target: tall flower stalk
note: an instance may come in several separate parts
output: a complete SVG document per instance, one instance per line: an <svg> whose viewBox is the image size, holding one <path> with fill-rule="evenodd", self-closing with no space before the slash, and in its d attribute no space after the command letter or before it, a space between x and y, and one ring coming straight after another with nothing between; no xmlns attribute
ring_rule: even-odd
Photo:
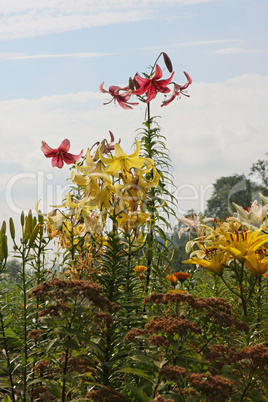
<svg viewBox="0 0 268 402"><path fill-rule="evenodd" d="M109 91L103 90L103 82L100 87L101 92L110 93L116 103L116 100L123 109L132 109L135 103L125 102L130 100L131 95L136 95L139 101L146 104L145 120L143 124L143 128L140 132L139 137L142 147L143 156L156 161L156 169L159 176L159 181L158 186L152 186L147 193L147 199L144 207L150 215L150 219L147 224L145 256L145 262L147 267L146 274L145 294L155 288L150 288L152 272L155 271L159 274L166 278L162 268L160 271L158 265L160 253L163 256L169 254L167 243L172 244L159 224L160 220L165 225L165 229L170 229L170 224L167 219L172 215L175 215L174 207L176 206L175 199L171 191L166 186L172 183L169 171L171 166L170 161L165 145L166 138L161 135L159 127L154 125L156 117L151 117L151 103L159 93L167 94L171 91L168 85L173 85L173 92L169 99L165 99L161 106L166 106L181 94L187 95L183 92L192 82L191 77L186 72L187 84L181 85L172 82L175 73L170 59L166 53L161 52L152 66L149 74L143 73L142 76L138 74L129 79L129 85L123 88L116 86L109 87ZM170 78L162 79L163 73L158 63L159 60L162 56L166 67L170 74ZM146 176L147 180L152 180L153 171L149 171Z"/></svg>

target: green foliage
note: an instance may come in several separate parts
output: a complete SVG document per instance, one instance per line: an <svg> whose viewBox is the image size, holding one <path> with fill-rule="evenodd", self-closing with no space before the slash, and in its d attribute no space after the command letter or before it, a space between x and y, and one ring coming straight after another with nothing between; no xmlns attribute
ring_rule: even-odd
<svg viewBox="0 0 268 402"><path fill-rule="evenodd" d="M219 401L267 401L268 343L268 276L254 275L251 270L245 271L245 260L236 265L232 260L222 275L215 275L200 268L190 269L191 275L175 276L176 282L168 281L167 274L179 271L189 271L189 267L181 262L187 258L185 247L190 239L195 252L199 244L199 253L204 259L214 253L217 239L224 235L222 231L216 233L211 247L206 247L212 237L212 225L207 227L209 234L206 239L202 219L194 220L193 229L179 237L180 223L171 234L170 217L175 216L176 200L174 196L170 161L165 138L161 133L155 117L150 116L150 103L145 91L138 99L147 104L146 119L139 133L143 157L144 170L141 185L145 188L139 193L137 172L134 164L128 169L129 156L122 156L125 161L124 167L110 179L102 169L104 165L101 158L93 167L100 169L91 176L83 173L92 168L92 157L88 154L87 166L80 160L76 186L72 186L64 204L64 213L56 209L46 216L29 212L20 216L20 229L16 230L13 220L9 219L9 234L4 221L0 231L0 397L3 402L50 401L130 401L153 402L171 400L180 402ZM206 213L221 218L232 213L231 202L247 206L258 187L241 174L217 179ZM252 168L252 174L258 174L263 184L267 184L267 163L259 160ZM60 252L52 262L48 262L51 239L57 239ZM173 70L171 62L166 53L161 53L146 78L154 77L156 63L161 55L169 72ZM106 146L109 154L114 146L113 141L109 144L103 141L97 149L100 154ZM8 235L15 251L12 259L8 259ZM116 185L123 188L112 201L104 204L108 195L114 198ZM134 224L128 220L128 203L134 218ZM263 246L256 251L266 256L268 250ZM97 197L103 189L110 191L103 197ZM124 173L128 180L121 185L120 178ZM126 203L122 204L118 194L122 195ZM119 222L125 214L126 224ZM134 80L130 80L131 88L135 88ZM109 215L111 227L105 222ZM97 204L99 210L91 212ZM109 185L103 186L106 179ZM144 225L141 218L145 215Z"/></svg>

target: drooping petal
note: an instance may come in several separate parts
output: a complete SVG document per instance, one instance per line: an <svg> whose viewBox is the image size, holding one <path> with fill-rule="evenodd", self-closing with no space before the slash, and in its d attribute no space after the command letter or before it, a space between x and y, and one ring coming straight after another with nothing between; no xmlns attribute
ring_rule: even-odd
<svg viewBox="0 0 268 402"><path fill-rule="evenodd" d="M114 141L114 136L112 132L110 131L109 131L111 142L112 144Z"/></svg>
<svg viewBox="0 0 268 402"><path fill-rule="evenodd" d="M156 92L156 87L154 85L150 85L147 91L147 98L146 103L148 103L153 99L155 98L157 91Z"/></svg>
<svg viewBox="0 0 268 402"><path fill-rule="evenodd" d="M135 157L139 156L140 152L140 145L137 139L135 137L136 148L135 152L130 155L129 154L129 158Z"/></svg>
<svg viewBox="0 0 268 402"><path fill-rule="evenodd" d="M106 172L109 174L113 176L117 174L121 169L121 162L119 161L115 158L112 164L107 168Z"/></svg>
<svg viewBox="0 0 268 402"><path fill-rule="evenodd" d="M138 84L139 85L142 87L146 85L150 84L150 82L151 80L147 78L144 78L138 75L136 75L135 78L135 80ZM134 90L133 93L135 92ZM139 87L138 89L140 89Z"/></svg>
<svg viewBox="0 0 268 402"><path fill-rule="evenodd" d="M109 93L109 91L108 91L103 88L104 82L102 82L99 86L99 90L103 93Z"/></svg>
<svg viewBox="0 0 268 402"><path fill-rule="evenodd" d="M67 164L71 164L77 162L81 157L83 153L83 150L82 150L79 155L75 155L70 153L62 153L62 157L65 163Z"/></svg>
<svg viewBox="0 0 268 402"><path fill-rule="evenodd" d="M188 83L184 85L190 86L188 85L192 84L193 80L192 82L192 79L188 73L184 71L184 75L186 76Z"/></svg>
<svg viewBox="0 0 268 402"><path fill-rule="evenodd" d="M55 155L57 156L53 156L52 161L52 167L55 167L62 168L64 164L63 160L62 155Z"/></svg>
<svg viewBox="0 0 268 402"><path fill-rule="evenodd" d="M127 154L124 152L119 144L120 143L116 143L114 146L115 152L115 158L127 158Z"/></svg>
<svg viewBox="0 0 268 402"><path fill-rule="evenodd" d="M178 95L174 92L176 91L174 91L170 98L162 102L161 107L169 105L176 97Z"/></svg>
<svg viewBox="0 0 268 402"><path fill-rule="evenodd" d="M153 79L153 80L157 80L161 79L163 74L162 75L162 71L159 65L157 63L156 66L155 73Z"/></svg>
<svg viewBox="0 0 268 402"><path fill-rule="evenodd" d="M41 149L44 154L47 158L50 157L56 156L55 155L58 151L58 149L53 149L50 147L48 145L45 141L41 141Z"/></svg>
<svg viewBox="0 0 268 402"><path fill-rule="evenodd" d="M157 82L156 84L160 86L164 86L163 87L170 83L172 80L175 73L176 72L173 72L170 77L170 78L158 81Z"/></svg>
<svg viewBox="0 0 268 402"><path fill-rule="evenodd" d="M130 104L128 104L125 102L120 101L120 99L117 99L118 104L125 110L129 109L133 109L131 105L130 107ZM137 103L134 104L137 105Z"/></svg>
<svg viewBox="0 0 268 402"><path fill-rule="evenodd" d="M70 148L70 141L68 139L64 139L60 145L58 149L58 151L64 152L68 152Z"/></svg>

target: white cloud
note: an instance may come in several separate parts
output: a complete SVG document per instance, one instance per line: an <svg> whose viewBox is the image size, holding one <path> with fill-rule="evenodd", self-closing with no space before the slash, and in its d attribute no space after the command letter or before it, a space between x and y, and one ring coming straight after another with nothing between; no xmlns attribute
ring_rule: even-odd
<svg viewBox="0 0 268 402"><path fill-rule="evenodd" d="M244 75L221 83L194 83L189 88L190 98L183 98L162 108L154 101L151 108L152 115L161 115L159 122L167 139L167 146L171 153L171 157L174 168L174 181L179 188L176 192L176 196L180 201L181 212L186 212L188 208L203 209L213 182L218 178L237 173L248 173L253 162L265 158L268 127L268 117L266 111L268 92L268 76L252 75ZM63 138L69 138L71 142L71 152L76 153L91 146L97 141L109 137L108 131L112 130L117 140L121 137L123 150L129 152L138 128L142 126L144 115L143 104L130 111L125 111L119 107L115 108L113 104L106 106L101 105L108 97L99 93L82 92L74 94L46 97L35 100L20 99L0 102L0 132L1 138L0 161L2 173L0 183L1 214L8 215L15 213L5 200L5 188L16 174L40 174L41 187L58 186L58 193L64 188L69 171L66 166L61 170L52 168L50 160L43 157L40 148L40 143L43 139L52 147L58 147ZM33 207L38 197L37 179L27 177L14 185L17 205ZM52 174L53 181L47 177Z"/></svg>
<svg viewBox="0 0 268 402"><path fill-rule="evenodd" d="M2 0L0 12L0 40L4 40L22 37L27 37L74 30L95 26L101 26L111 24L123 23L151 18L153 17L152 9L161 5L166 6L167 4L181 4L186 5L204 3L219 0L131 0L127 1L123 0L48 0L44 1L42 0Z"/></svg>
<svg viewBox="0 0 268 402"><path fill-rule="evenodd" d="M211 40L199 41L185 42L181 42L170 44L165 45L166 52L167 51L176 50L177 48L184 47L191 47L202 46L218 44L227 43L231 43L239 41L236 39L219 39L217 40ZM148 52L158 53L162 51L162 47L160 46L152 46L150 47L144 47L137 49Z"/></svg>
<svg viewBox="0 0 268 402"><path fill-rule="evenodd" d="M95 58L99 57L115 55L117 53L93 53L86 52L82 53L77 53L55 54L42 54L30 55L26 54L8 53L0 53L0 60L16 60L35 59L50 59L55 58L59 59L64 58L75 58L80 59Z"/></svg>
<svg viewBox="0 0 268 402"><path fill-rule="evenodd" d="M209 53L220 54L244 54L257 53L255 54L262 53L267 53L268 51L268 49L246 49L235 47L231 48L228 48L220 49L209 52Z"/></svg>

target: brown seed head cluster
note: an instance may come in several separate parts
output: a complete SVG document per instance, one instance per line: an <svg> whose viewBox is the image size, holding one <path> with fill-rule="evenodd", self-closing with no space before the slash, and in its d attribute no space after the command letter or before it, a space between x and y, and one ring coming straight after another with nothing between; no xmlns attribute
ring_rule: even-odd
<svg viewBox="0 0 268 402"><path fill-rule="evenodd" d="M178 319L171 317L167 318L165 317L155 317L144 326L148 333L152 334L156 333L175 334L181 334L179 335L185 334L188 332L201 333L201 328L195 323L193 323L186 319Z"/></svg>
<svg viewBox="0 0 268 402"><path fill-rule="evenodd" d="M146 331L143 329L133 328L135 329L133 329L127 333L127 334L124 339L126 341L132 342L136 340L137 337L142 335L146 334Z"/></svg>
<svg viewBox="0 0 268 402"><path fill-rule="evenodd" d="M106 299L102 294L102 287L94 283L90 283L89 281L77 280L68 280L68 281L56 278L51 281L45 282L35 288L30 292L29 297L37 296L41 298L52 299L56 301L60 300L65 302L76 297L85 298L90 301L96 306L102 308L108 308L114 310L115 305Z"/></svg>
<svg viewBox="0 0 268 402"><path fill-rule="evenodd" d="M111 388L107 387L103 387L98 390L94 390L89 392L86 396L91 401L98 402L102 401L103 402L128 402L128 398Z"/></svg>
<svg viewBox="0 0 268 402"><path fill-rule="evenodd" d="M244 365L246 360L247 362L248 360L248 365L252 365L253 364L255 368L263 368L267 369L267 375L268 373L268 348L262 345L255 345L257 346L247 347L244 348L240 351L231 353L230 356L234 362L242 362L242 360Z"/></svg>
<svg viewBox="0 0 268 402"><path fill-rule="evenodd" d="M160 376L161 376L170 380L177 381L181 379L181 376L185 375L186 369L183 367L171 365L165 367L160 370Z"/></svg>
<svg viewBox="0 0 268 402"><path fill-rule="evenodd" d="M57 398L51 394L50 393L47 388L48 387L42 386L37 386L31 393L31 397L35 399L35 398L39 398L36 400L52 401L56 400Z"/></svg>
<svg viewBox="0 0 268 402"><path fill-rule="evenodd" d="M160 395L155 398L150 401L153 402L174 402L174 400L169 398L167 400L165 397L165 399L161 396Z"/></svg>
<svg viewBox="0 0 268 402"><path fill-rule="evenodd" d="M161 304L163 301L164 294L160 293L152 292L154 293L152 293L144 299L144 304L148 304L155 303L157 305Z"/></svg>
<svg viewBox="0 0 268 402"><path fill-rule="evenodd" d="M42 330L35 329L31 331L30 331L28 335L28 339L34 339L35 341L40 339L41 336L43 332Z"/></svg>
<svg viewBox="0 0 268 402"><path fill-rule="evenodd" d="M87 359L79 357L71 357L68 361L68 367L70 371L75 372L82 374L86 373L90 373L93 377L97 375L97 370L91 367L91 362Z"/></svg>
<svg viewBox="0 0 268 402"><path fill-rule="evenodd" d="M93 321L96 323L100 322L107 327L111 327L113 324L113 320L110 314L106 313L101 311L94 314Z"/></svg>
<svg viewBox="0 0 268 402"><path fill-rule="evenodd" d="M217 376L213 376L205 374L199 374L193 373L187 376L188 381L200 392L213 400L221 402L224 401L231 396L233 384L230 380Z"/></svg>
<svg viewBox="0 0 268 402"><path fill-rule="evenodd" d="M170 342L163 336L155 335L151 335L153 336L149 336L148 341L154 345L158 347L161 347L166 348L170 346Z"/></svg>

